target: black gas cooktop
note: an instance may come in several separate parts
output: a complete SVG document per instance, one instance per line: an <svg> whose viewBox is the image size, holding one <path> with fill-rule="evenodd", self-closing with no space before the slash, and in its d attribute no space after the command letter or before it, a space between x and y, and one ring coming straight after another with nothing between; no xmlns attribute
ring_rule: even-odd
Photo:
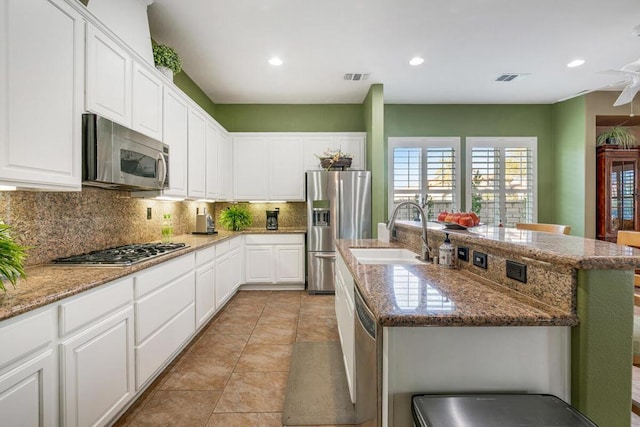
<svg viewBox="0 0 640 427"><path fill-rule="evenodd" d="M145 244L135 244L120 246L103 250L94 251L84 254L60 258L53 260L54 264L69 266L96 266L100 267L109 266L128 266L154 258L186 247L185 243L147 243Z"/></svg>

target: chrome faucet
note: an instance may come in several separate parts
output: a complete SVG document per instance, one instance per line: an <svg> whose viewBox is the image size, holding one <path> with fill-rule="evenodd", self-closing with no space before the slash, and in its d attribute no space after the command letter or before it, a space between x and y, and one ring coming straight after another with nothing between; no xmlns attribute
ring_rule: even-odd
<svg viewBox="0 0 640 427"><path fill-rule="evenodd" d="M405 206L413 206L418 210L421 217L422 227L422 249L421 258L428 263L431 259L430 249L428 245L427 224L427 217L422 207L418 203L411 201L405 201L397 204L387 225L387 228L393 236L393 230L399 209Z"/></svg>

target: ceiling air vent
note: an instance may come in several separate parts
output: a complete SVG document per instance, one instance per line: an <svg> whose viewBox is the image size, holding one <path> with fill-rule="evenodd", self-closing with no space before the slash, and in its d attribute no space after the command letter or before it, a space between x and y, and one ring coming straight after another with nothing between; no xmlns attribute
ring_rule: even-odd
<svg viewBox="0 0 640 427"><path fill-rule="evenodd" d="M344 76L344 80L353 81L363 81L368 79L370 75L370 73L345 73Z"/></svg>
<svg viewBox="0 0 640 427"><path fill-rule="evenodd" d="M500 82L510 82L515 80L516 79L520 79L529 75L531 74L529 73L506 73L499 76L495 79L495 81Z"/></svg>

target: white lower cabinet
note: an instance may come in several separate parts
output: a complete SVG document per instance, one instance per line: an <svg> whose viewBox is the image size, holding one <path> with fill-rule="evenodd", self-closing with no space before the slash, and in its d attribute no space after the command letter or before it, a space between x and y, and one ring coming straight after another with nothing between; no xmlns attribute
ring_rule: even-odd
<svg viewBox="0 0 640 427"><path fill-rule="evenodd" d="M342 257L339 253L336 258L335 281L335 309L339 335L343 354L343 361L352 402L355 403L355 332L354 303L354 281Z"/></svg>
<svg viewBox="0 0 640 427"><path fill-rule="evenodd" d="M138 390L175 355L195 332L195 254L191 253L145 270L135 277L135 316L136 390Z"/></svg>
<svg viewBox="0 0 640 427"><path fill-rule="evenodd" d="M51 308L35 313L28 313L14 320L8 320L0 324L0 343L3 343L0 350L0 424L8 426L57 426L57 388L55 384L56 372L56 355L53 344L56 319Z"/></svg>
<svg viewBox="0 0 640 427"><path fill-rule="evenodd" d="M219 243L216 247L215 278L215 287L216 309L222 307L234 294L243 279L242 270L242 254L241 250L242 242L242 237L235 237L234 239Z"/></svg>
<svg viewBox="0 0 640 427"><path fill-rule="evenodd" d="M245 283L250 284L304 284L304 234L248 234L245 240L245 258L246 264L245 275Z"/></svg>
<svg viewBox="0 0 640 427"><path fill-rule="evenodd" d="M215 287L215 246L197 251L196 254L196 272L195 281L196 289L195 300L196 304L195 308L196 316L196 329L200 328L212 317L216 310Z"/></svg>

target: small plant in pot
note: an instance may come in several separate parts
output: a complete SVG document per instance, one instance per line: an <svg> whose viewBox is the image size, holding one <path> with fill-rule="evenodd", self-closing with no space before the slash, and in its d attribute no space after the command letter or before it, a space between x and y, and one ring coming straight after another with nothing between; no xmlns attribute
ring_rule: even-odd
<svg viewBox="0 0 640 427"><path fill-rule="evenodd" d="M250 212L244 205L235 204L222 211L220 218L220 223L229 230L238 231L251 225L252 223L252 217Z"/></svg>
<svg viewBox="0 0 640 427"><path fill-rule="evenodd" d="M633 132L627 127L616 125L598 135L596 141L598 146L603 145L617 145L621 148L625 149L638 147L637 139Z"/></svg>
<svg viewBox="0 0 640 427"><path fill-rule="evenodd" d="M22 246L16 243L10 232L11 226L5 224L0 221L0 290L7 292L4 283L5 280L9 281L15 289L18 278L26 278L24 267L24 261L28 247Z"/></svg>
<svg viewBox="0 0 640 427"><path fill-rule="evenodd" d="M181 60L173 48L165 45L155 44L154 42L153 51L154 62L157 69L170 79L172 79L174 74L176 74L180 72L182 68Z"/></svg>

